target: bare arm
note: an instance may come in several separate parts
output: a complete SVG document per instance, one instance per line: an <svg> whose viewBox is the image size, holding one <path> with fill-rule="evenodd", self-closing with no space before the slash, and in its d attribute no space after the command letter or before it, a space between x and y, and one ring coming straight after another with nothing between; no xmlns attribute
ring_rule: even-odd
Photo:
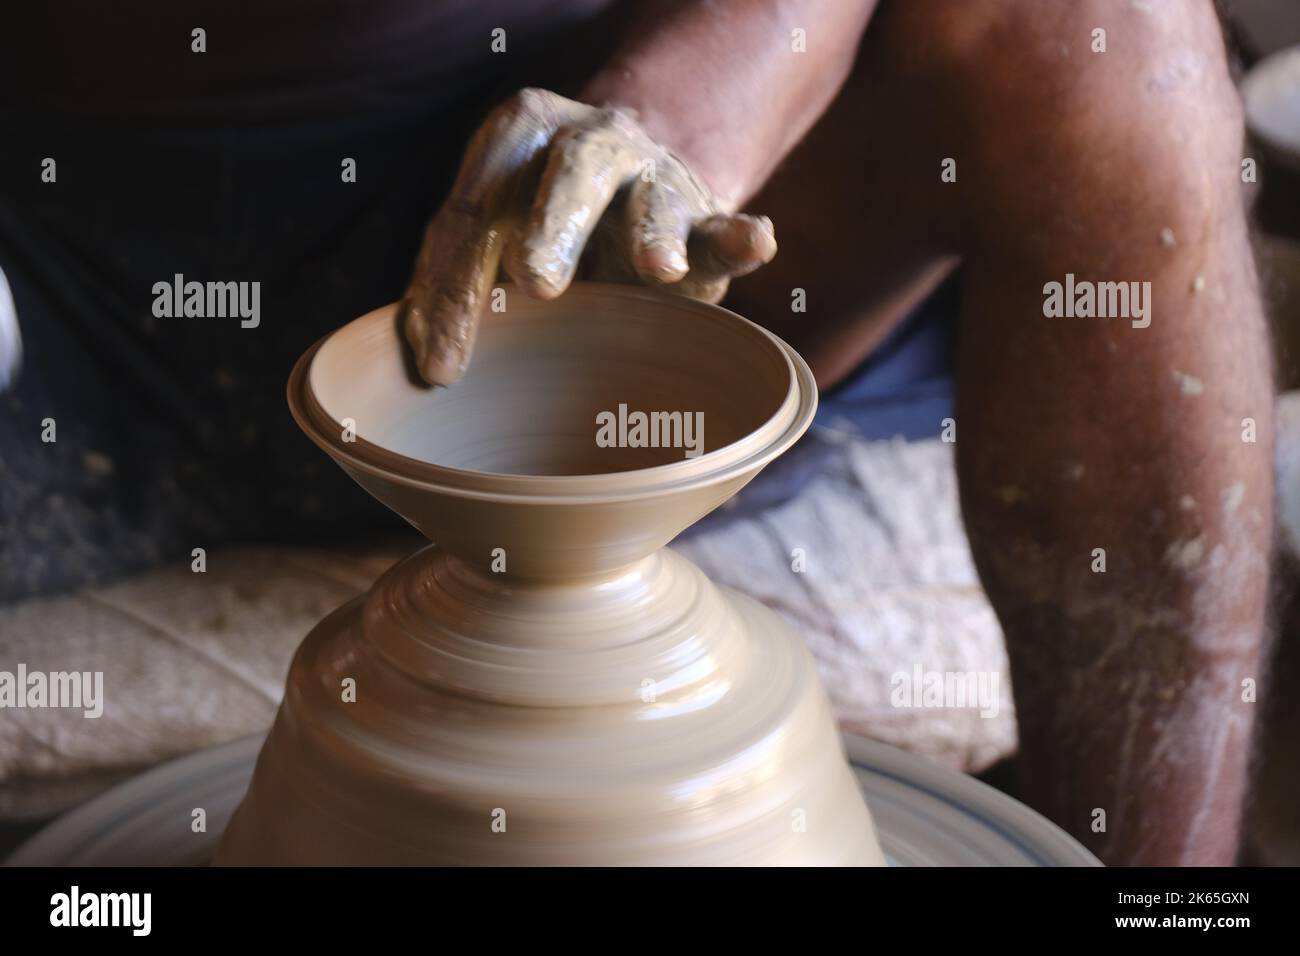
<svg viewBox="0 0 1300 956"><path fill-rule="evenodd" d="M586 277L658 284L681 294L716 302L731 280L770 260L777 250L770 221L734 212L819 116L845 78L874 0L681 0L645 6L641 22L629 26L629 40L576 103L543 90L527 90L494 111L472 139L451 194L429 226L405 299L403 327L423 377L432 384L452 384L468 366L480 315L501 266L526 294L546 298L562 294L582 266ZM795 34L807 30L807 52Z"/></svg>
<svg viewBox="0 0 1300 956"><path fill-rule="evenodd" d="M636 110L647 133L685 158L711 187L735 207L751 196L819 118L847 77L876 0L725 0L715 3L675 0L651 5L609 64L593 78L581 95L586 102L619 104Z"/></svg>
<svg viewBox="0 0 1300 956"><path fill-rule="evenodd" d="M1204 2L1135 12L1123 24L1127 53L1057 71L1041 68L1039 82L1010 84L994 68L962 107L994 124L967 156L970 242L958 385L958 460L964 510L981 577L1006 631L1018 715L1022 794L1110 863L1150 865L1230 865L1235 858L1256 705L1245 681L1261 684L1272 529L1272 383L1267 331L1258 295L1241 194L1242 121L1211 6ZM1068 275L1081 280L1149 283L1144 312L1107 319L1045 313L1045 284ZM1057 34L1039 18L1010 25L985 51L1012 46L1056 63ZM1086 24L1110 6L1067 10Z"/></svg>

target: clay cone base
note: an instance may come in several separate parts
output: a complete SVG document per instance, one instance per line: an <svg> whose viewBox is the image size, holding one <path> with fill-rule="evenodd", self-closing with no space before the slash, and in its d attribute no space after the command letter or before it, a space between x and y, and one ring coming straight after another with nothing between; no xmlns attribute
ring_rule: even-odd
<svg viewBox="0 0 1300 956"><path fill-rule="evenodd" d="M425 390L405 377L391 307L356 320L304 355L290 382L290 404L302 428L362 485L437 542L391 568L368 592L327 617L307 637L291 665L284 701L261 754L248 792L224 836L216 862L231 865L678 865L884 865L872 822L846 761L826 698L800 638L770 610L716 585L664 544L741 487L808 428L817 401L805 363L774 336L721 309L637 289L588 285L548 304L513 297L508 313L485 322L471 375L447 391ZM683 457L680 449L604 448L593 442L594 415L618 406L702 413L709 428L699 456Z"/></svg>

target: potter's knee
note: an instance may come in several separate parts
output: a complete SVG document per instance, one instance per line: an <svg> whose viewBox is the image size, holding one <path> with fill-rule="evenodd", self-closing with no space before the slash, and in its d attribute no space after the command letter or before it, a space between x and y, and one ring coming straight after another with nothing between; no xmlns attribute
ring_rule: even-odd
<svg viewBox="0 0 1300 956"><path fill-rule="evenodd" d="M962 206L981 243L991 229L1033 226L1053 233L1071 229L1148 232L1156 219L1174 229L1205 229L1207 217L1239 193L1243 127L1241 105L1229 73L1221 30L1211 0L1186 0L1176 4L1115 2L1111 0L1026 0L971 4L940 0L914 6L908 18L915 30L921 8L952 13L950 20L934 12L932 55L936 80L947 93L951 155L957 157Z"/></svg>
<svg viewBox="0 0 1300 956"><path fill-rule="evenodd" d="M1229 73L1220 23L1211 0L1182 0L1178 3L1160 3L1150 0L1008 0L974 3L963 0L930 0L923 4L894 0L890 22L901 46L926 63L929 76L971 120L971 131L1033 135L1031 120L1068 121L1083 111L1112 123L1116 117L1144 127L1143 133L1159 136L1170 120L1202 126L1228 137L1241 129L1241 106Z"/></svg>

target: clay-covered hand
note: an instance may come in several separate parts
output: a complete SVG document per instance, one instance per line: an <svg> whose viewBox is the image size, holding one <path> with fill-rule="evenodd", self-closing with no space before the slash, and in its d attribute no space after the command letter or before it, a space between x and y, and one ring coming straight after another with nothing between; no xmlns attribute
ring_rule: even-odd
<svg viewBox="0 0 1300 956"><path fill-rule="evenodd" d="M714 302L722 298L730 279L749 272L771 259L777 249L771 223L766 218L737 214L711 193L677 157L651 139L627 109L588 106L540 89L524 89L493 112L472 138L451 193L428 227L404 301L404 330L421 374L430 384L448 385L460 377L469 361L479 319L501 266L526 294L548 299L560 295L574 278L655 284L687 296Z"/></svg>

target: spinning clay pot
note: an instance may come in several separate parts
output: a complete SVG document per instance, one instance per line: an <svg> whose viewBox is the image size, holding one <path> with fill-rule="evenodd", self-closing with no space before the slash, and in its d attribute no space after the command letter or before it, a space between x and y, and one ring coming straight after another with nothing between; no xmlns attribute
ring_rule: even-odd
<svg viewBox="0 0 1300 956"><path fill-rule="evenodd" d="M853 779L811 658L796 634L772 612L746 596L715 585L665 544L735 493L808 428L816 406L816 388L805 362L772 334L723 309L636 287L580 284L552 303L529 299L509 288L507 311L485 315L469 373L448 389L432 390L412 380L390 306L359 318L319 342L296 364L288 388L296 422L360 485L434 542L386 572L368 592L338 609L311 631L292 662L282 706L217 856L219 864L884 864L871 819Z"/></svg>

